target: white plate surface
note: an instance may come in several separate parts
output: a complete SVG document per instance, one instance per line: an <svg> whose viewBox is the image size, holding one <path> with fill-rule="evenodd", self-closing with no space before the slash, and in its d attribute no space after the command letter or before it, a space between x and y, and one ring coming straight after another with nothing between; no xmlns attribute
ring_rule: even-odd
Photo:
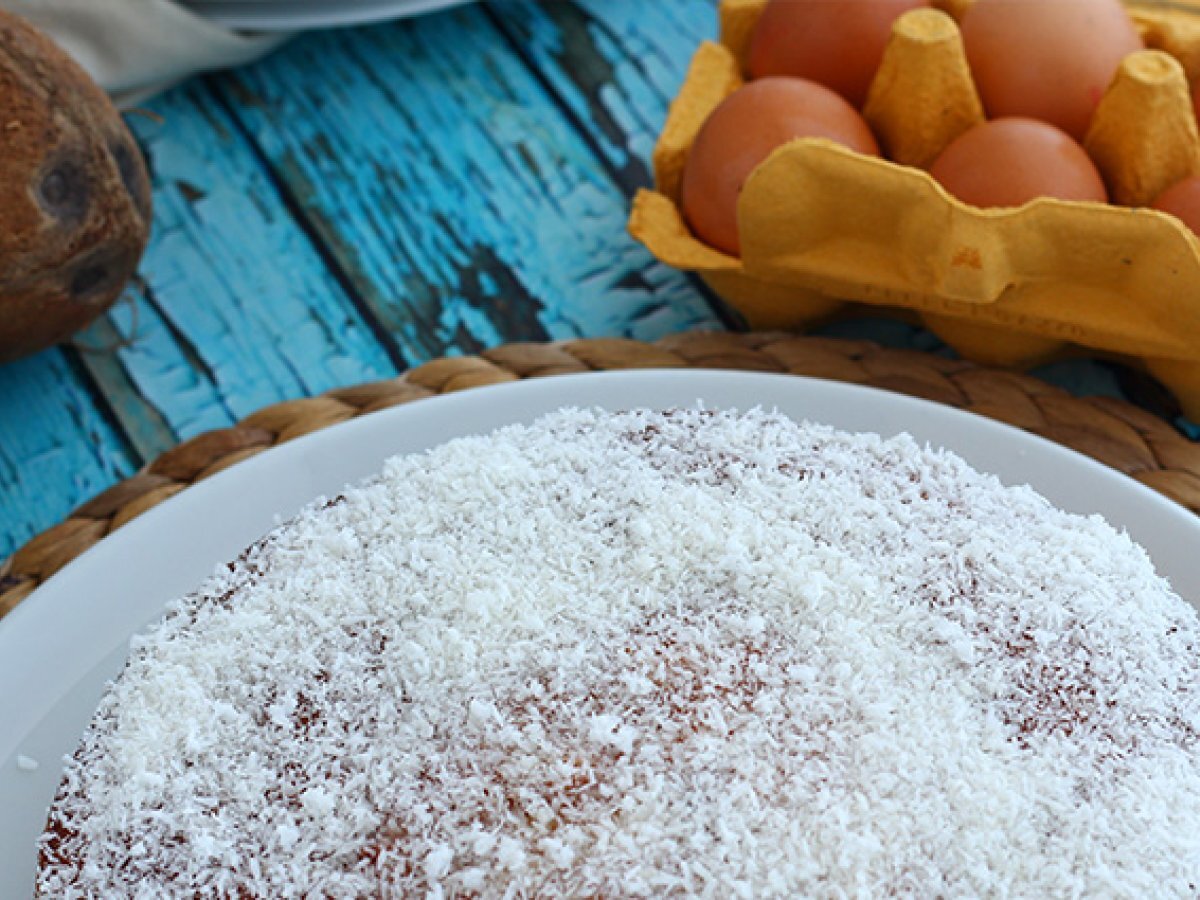
<svg viewBox="0 0 1200 900"><path fill-rule="evenodd" d="M412 16L463 4L466 0L324 0L192 0L186 4L191 10L224 26L247 31L289 31L358 25Z"/></svg>
<svg viewBox="0 0 1200 900"><path fill-rule="evenodd" d="M108 681L121 669L130 636L158 617L167 602L194 589L206 575L308 501L375 473L387 456L426 449L457 436L486 432L569 405L609 408L690 406L700 401L711 407L747 409L759 405L848 430L895 434L906 430L918 439L955 450L975 466L1012 484L1028 482L1063 509L1099 513L1131 533L1184 598L1200 602L1200 519L1126 477L1069 450L1001 424L943 406L862 387L789 376L690 370L612 373L557 377L473 390L388 410L312 434L253 458L192 487L126 526L65 568L0 623L0 898L19 898L30 894L35 860L35 842L60 777L62 758L72 752ZM36 771L18 765L19 756L38 762Z"/></svg>

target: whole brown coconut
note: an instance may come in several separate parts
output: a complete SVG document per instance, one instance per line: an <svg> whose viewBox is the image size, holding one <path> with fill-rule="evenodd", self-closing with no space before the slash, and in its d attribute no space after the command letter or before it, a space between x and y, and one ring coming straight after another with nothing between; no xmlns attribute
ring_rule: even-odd
<svg viewBox="0 0 1200 900"><path fill-rule="evenodd" d="M0 363L50 346L87 324L112 304L136 268L148 236L151 208L150 181L139 149L108 97L64 51L24 21L0 10Z"/></svg>

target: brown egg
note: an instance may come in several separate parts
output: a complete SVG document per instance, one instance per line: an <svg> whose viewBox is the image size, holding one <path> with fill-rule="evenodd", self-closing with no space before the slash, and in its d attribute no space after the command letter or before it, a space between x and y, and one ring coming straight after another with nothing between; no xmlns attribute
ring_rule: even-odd
<svg viewBox="0 0 1200 900"><path fill-rule="evenodd" d="M1107 194L1102 178L1082 147L1066 133L1044 122L1019 118L1007 118L986 122L967 131L948 146L933 164L930 173L946 190L964 202L979 207L1016 207L1038 197L1052 197L1067 200L1107 202Z"/></svg>
<svg viewBox="0 0 1200 900"><path fill-rule="evenodd" d="M755 79L772 75L790 75L809 79L833 89L859 109L864 104L872 79L879 66L895 20L906 11L930 5L928 0L770 0L761 14L752 37L748 62L749 75Z"/></svg>
<svg viewBox="0 0 1200 900"><path fill-rule="evenodd" d="M989 118L1025 116L1049 122L1082 141L1094 112L1123 58L1144 46L1119 0L975 0L960 22L964 43L972 73Z"/></svg>
<svg viewBox="0 0 1200 900"><path fill-rule="evenodd" d="M1152 204L1152 208L1171 214L1178 218L1194 233L1200 236L1200 176L1192 176L1177 183L1166 190L1156 198Z"/></svg>
<svg viewBox="0 0 1200 900"><path fill-rule="evenodd" d="M829 89L803 79L775 77L756 80L734 92L717 107L703 125L689 153L682 179L681 200L684 215L693 232L704 242L734 255L740 254L737 220L737 199L748 176L774 149L793 139L808 137L827 137L863 154L878 155L878 146L866 122L844 99Z"/></svg>

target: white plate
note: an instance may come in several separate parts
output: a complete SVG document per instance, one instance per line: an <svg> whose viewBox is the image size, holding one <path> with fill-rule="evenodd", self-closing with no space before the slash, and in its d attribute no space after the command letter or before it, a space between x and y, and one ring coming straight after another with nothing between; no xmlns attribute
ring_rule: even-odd
<svg viewBox="0 0 1200 900"><path fill-rule="evenodd" d="M251 31L289 31L358 25L412 16L463 4L466 0L335 0L192 0L186 4L194 12L227 27Z"/></svg>
<svg viewBox="0 0 1200 900"><path fill-rule="evenodd" d="M204 577L303 504L376 472L389 455L425 449L457 436L490 431L567 405L666 408L703 402L708 406L745 409L759 405L848 430L894 434L905 430L923 441L953 449L981 470L994 473L1008 483L1030 483L1059 506L1077 512L1098 512L1132 533L1185 598L1200 602L1200 519L1126 477L1069 450L1001 424L943 406L863 387L778 375L688 370L610 373L558 377L473 390L384 411L319 432L260 455L192 487L126 526L64 569L0 623L0 898L18 898L29 893L35 864L35 842L60 777L62 757L72 752L105 687L122 666L130 636L160 615L166 602L195 588ZM36 772L18 766L18 756L38 761Z"/></svg>

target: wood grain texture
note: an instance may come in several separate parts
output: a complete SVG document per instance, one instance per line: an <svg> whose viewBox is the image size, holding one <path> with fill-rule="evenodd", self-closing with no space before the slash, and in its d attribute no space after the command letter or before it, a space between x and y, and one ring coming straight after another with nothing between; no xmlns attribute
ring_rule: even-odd
<svg viewBox="0 0 1200 900"><path fill-rule="evenodd" d="M647 339L687 327L718 324L706 303L681 275L658 264L625 233L626 199L601 163L480 7L471 7L386 26L308 36L262 64L219 78L218 86L370 310L395 337L410 364L449 352L471 352L511 340L618 334Z"/></svg>
<svg viewBox="0 0 1200 900"><path fill-rule="evenodd" d="M129 299L83 336L82 343L103 349L82 354L84 360L141 453L151 459L181 438L230 424L266 404L394 374L395 368L301 227L294 220L264 168L225 110L198 81L149 104L161 123L142 118L132 121L151 163L156 225L140 271L141 284L130 288Z"/></svg>
<svg viewBox="0 0 1200 900"><path fill-rule="evenodd" d="M131 474L140 463L89 391L85 379L72 367L65 352L55 349L0 367L0 560L41 531L62 520L71 509L115 481Z"/></svg>
<svg viewBox="0 0 1200 900"><path fill-rule="evenodd" d="M76 338L73 368L60 350L0 368L0 559L84 500L186 437L234 422L266 404L394 374L396 369L280 198L263 166L218 103L197 81L148 105L162 122L140 117L131 121L149 156L154 177L155 225L137 283L110 312ZM101 395L114 422L106 421L94 398Z"/></svg>
<svg viewBox="0 0 1200 900"><path fill-rule="evenodd" d="M664 3L614 2L610 0L541 3L536 0L506 0L487 7L516 48L549 85L592 141L628 193L652 183L648 161L670 103L678 90L698 42L717 38L716 0L674 0Z"/></svg>

